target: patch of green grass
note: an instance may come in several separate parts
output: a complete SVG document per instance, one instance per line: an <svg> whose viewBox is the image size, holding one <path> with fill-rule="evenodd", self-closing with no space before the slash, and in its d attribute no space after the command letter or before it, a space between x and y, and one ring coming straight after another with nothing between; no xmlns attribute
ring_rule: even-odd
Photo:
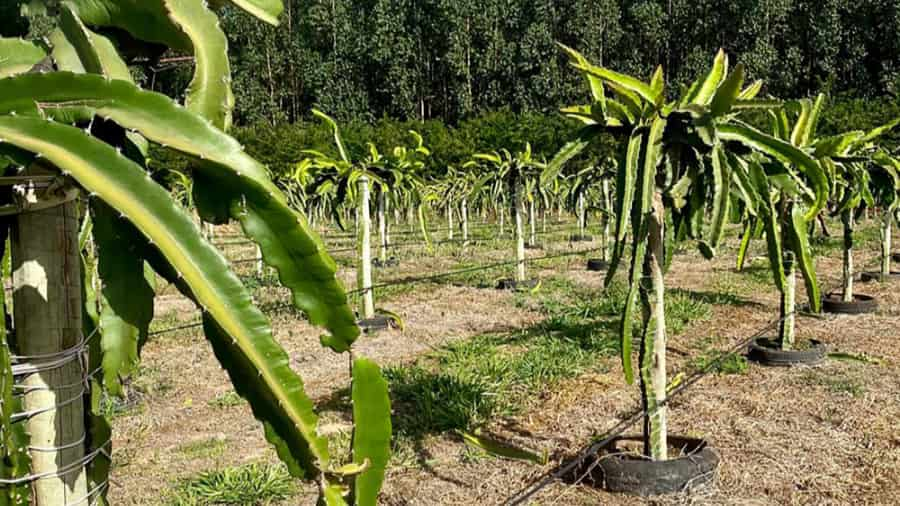
<svg viewBox="0 0 900 506"><path fill-rule="evenodd" d="M208 406L219 408L224 408L242 405L245 401L235 391L228 391L208 401Z"/></svg>
<svg viewBox="0 0 900 506"><path fill-rule="evenodd" d="M497 418L515 415L533 398L551 389L561 381L602 365L600 358L619 354L618 317L627 295L624 286L615 283L605 293L585 288L567 279L553 277L545 280L541 291L533 295L519 294L520 303L530 305L548 316L546 320L530 328L500 335L481 335L466 341L451 344L418 360L414 364L385 368L395 406L395 431L402 437L418 438L428 433L442 433L458 429L472 430ZM711 313L709 304L678 293L668 296L670 332L679 332L690 322L709 318Z"/></svg>
<svg viewBox="0 0 900 506"><path fill-rule="evenodd" d="M141 412L144 398L148 396L163 394L171 390L173 386L171 381L159 367L150 367L141 364L131 376L123 381L123 396L113 396L104 391L100 400L100 411L103 416L111 420L116 418Z"/></svg>
<svg viewBox="0 0 900 506"><path fill-rule="evenodd" d="M189 459L199 459L215 457L222 455L227 447L227 441L223 439L214 437L207 439L195 441L183 444L177 447L176 451L182 454Z"/></svg>
<svg viewBox="0 0 900 506"><path fill-rule="evenodd" d="M730 354L721 361L712 367L712 371L721 374L729 375L734 374L744 374L748 371L749 365L747 359L742 355L734 354ZM705 369L721 355L714 352L708 352L693 359L693 367L697 370Z"/></svg>
<svg viewBox="0 0 900 506"><path fill-rule="evenodd" d="M123 416L140 413L142 402L141 394L132 389L126 389L124 397L115 396L111 395L104 391L101 396L100 401L100 414L108 420L113 420Z"/></svg>
<svg viewBox="0 0 900 506"><path fill-rule="evenodd" d="M254 464L206 472L180 482L175 486L168 500L169 506L194 506L223 505L260 506L288 499L297 493L295 481L291 478L283 465Z"/></svg>
<svg viewBox="0 0 900 506"><path fill-rule="evenodd" d="M802 383L812 386L820 386L832 393L839 394L845 394L855 398L860 397L866 392L865 386L862 382L855 378L850 377L844 374L835 374L831 372L827 373L817 370L812 369L805 372L801 378Z"/></svg>
<svg viewBox="0 0 900 506"><path fill-rule="evenodd" d="M712 310L710 302L704 301L697 297L692 292L673 290L666 291L666 316L667 332L671 334L681 334L691 322L709 320L712 315Z"/></svg>

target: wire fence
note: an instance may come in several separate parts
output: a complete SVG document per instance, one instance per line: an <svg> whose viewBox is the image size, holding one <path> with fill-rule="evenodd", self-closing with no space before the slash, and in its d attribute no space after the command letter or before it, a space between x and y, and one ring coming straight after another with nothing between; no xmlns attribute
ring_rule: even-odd
<svg viewBox="0 0 900 506"><path fill-rule="evenodd" d="M422 246L436 246L450 244L468 244L475 245L482 242L491 241L511 240L515 237L493 237L473 236L466 239L448 239L433 241L420 240L414 241L405 241L388 243L384 248L388 250L396 250L412 248ZM570 226L559 228L555 230L536 231L534 237L541 237L575 231L577 227L571 224ZM339 253L355 252L359 250L359 246L342 248L327 248L326 252L331 255ZM230 260L230 264L240 264L257 262L262 259L258 256L246 257ZM382 244L374 244L371 246L373 250L382 248ZM247 240L247 244L253 243L253 241Z"/></svg>
<svg viewBox="0 0 900 506"><path fill-rule="evenodd" d="M359 295L367 291L390 287L430 282L458 275L485 271L518 264L518 260L509 260L478 265L473 267L442 272L421 276L410 276L374 284L369 287L350 290L345 293L349 296ZM582 255L592 252L600 251L599 247L535 257L525 259L527 263L538 262L554 259ZM202 326L202 322L194 322L150 332L148 336L156 336L177 331L194 329ZM259 308L265 312L275 311L295 306L291 303L280 303Z"/></svg>

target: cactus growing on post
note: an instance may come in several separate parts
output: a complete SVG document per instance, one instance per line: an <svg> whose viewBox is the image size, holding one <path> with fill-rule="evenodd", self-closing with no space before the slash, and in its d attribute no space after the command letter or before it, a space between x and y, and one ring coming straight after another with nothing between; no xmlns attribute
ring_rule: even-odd
<svg viewBox="0 0 900 506"><path fill-rule="evenodd" d="M102 363L103 383L113 389L133 364L149 322L143 307L152 303L153 290L132 291L126 299L118 295L127 283L144 276L145 263L171 282L201 309L205 334L240 395L244 397L292 474L317 481L326 504L343 504L354 487L356 504L374 504L390 449L390 416L386 388L377 367L362 357L354 359L354 406L365 406L354 446L355 469L334 469L324 440L317 432L317 419L299 376L290 368L287 355L274 339L267 318L252 304L250 295L219 251L209 244L191 218L151 176L144 158L148 141L180 152L195 159L193 196L204 219L218 224L234 219L260 248L264 262L278 271L280 281L291 290L294 305L306 313L310 322L328 329L321 343L337 352L347 352L359 333L333 265L319 238L307 228L305 217L291 209L264 169L227 134L232 102L225 39L215 15L201 0L126 2L74 0L59 4L60 29L50 36L56 72L23 74L21 61L0 55L0 151L5 165L32 165L36 160L90 195L90 212L97 224L92 235L98 247L103 301L99 322L88 318L87 325L99 325L99 346L91 348L91 363ZM166 44L196 54L195 74L182 107L167 97L135 87L112 41L88 27L114 27L130 33L137 40ZM99 459L88 466L90 500L96 502L104 493L108 464ZM278 0L234 0L237 5L272 21L281 7ZM92 425L86 455L109 454L107 442ZM112 239L129 244L135 256L117 264ZM38 494L37 505L58 504L53 497ZM3 403L1 421L10 415L9 403ZM2 378L8 378L9 368L0 360ZM99 394L93 389L85 404ZM86 315L97 312L88 305Z"/></svg>
<svg viewBox="0 0 900 506"><path fill-rule="evenodd" d="M634 381L631 354L634 309L640 300L643 322L639 371L645 414L645 455L655 460L667 460L665 346L664 274L667 266L666 238L696 238L702 255L712 257L720 243L734 188L746 205L756 210L756 200L746 192L747 167L730 147L732 141L756 151L778 151L778 155L797 159L812 171L822 169L800 151L780 152L782 145L754 129L737 122L736 116L742 108L774 106L754 99L761 86L759 82L743 88L743 68L739 65L729 74L727 56L720 50L708 75L692 84L681 97L667 104L662 68L658 68L647 82L592 64L578 52L564 46L573 66L584 75L591 91L592 103L563 109L564 114L582 121L586 126L550 161L544 175L550 178L606 131L625 140L626 149L616 175L614 250L605 283L610 283L626 251L626 234L629 224L632 232L629 290L620 324L623 366L628 383ZM808 216L815 216L825 203L827 188L824 176L816 181ZM673 227L665 227L667 213L671 213Z"/></svg>

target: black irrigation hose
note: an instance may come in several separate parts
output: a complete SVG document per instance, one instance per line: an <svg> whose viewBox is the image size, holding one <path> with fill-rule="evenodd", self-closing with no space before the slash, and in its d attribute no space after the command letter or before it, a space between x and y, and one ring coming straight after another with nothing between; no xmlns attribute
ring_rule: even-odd
<svg viewBox="0 0 900 506"><path fill-rule="evenodd" d="M506 506L517 506L523 504L543 489L561 479L584 463L587 459L645 417L643 408L636 408L623 420L606 432L603 439L595 442L578 453L578 455L567 463L544 475L540 480L533 482L512 496L508 497L502 504ZM791 313L774 320L753 334L724 351L703 367L695 371L672 390L660 404L658 408L647 415L651 416L708 374L725 360L746 349L750 344L781 323L790 316L801 315L809 310L807 305L801 305Z"/></svg>

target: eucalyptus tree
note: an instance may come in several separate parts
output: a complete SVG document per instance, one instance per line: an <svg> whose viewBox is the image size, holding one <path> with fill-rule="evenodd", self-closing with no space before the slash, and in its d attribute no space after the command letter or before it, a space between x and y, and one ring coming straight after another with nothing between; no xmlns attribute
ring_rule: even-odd
<svg viewBox="0 0 900 506"><path fill-rule="evenodd" d="M732 191L737 193L747 206L756 211L756 201L749 195L750 175L741 158L753 153L793 160L801 167L815 173L813 194L805 213L794 213L801 224L815 217L826 202L828 185L821 167L801 151L736 119L742 109L773 106L754 99L762 86L758 81L744 88L743 66L739 65L729 74L727 56L720 50L707 74L684 89L680 97L668 103L662 67L657 68L648 82L595 65L576 51L564 46L572 66L581 72L590 87L591 103L567 108L561 112L586 124L576 137L564 146L548 165L545 173L552 175L606 131L626 141L615 178L615 229L613 253L605 282L609 285L626 253L627 231L631 230L630 268L628 274L628 292L621 318L620 331L623 366L627 382L633 382L632 350L633 314L640 301L642 321L639 373L644 411L644 453L655 461L668 459L666 399L666 338L664 277L672 250L671 241L677 238L697 238L699 250L707 259L716 253L729 212Z"/></svg>
<svg viewBox="0 0 900 506"><path fill-rule="evenodd" d="M14 290L12 308L15 333L0 340L0 383L5 401L0 406L0 478L3 503L50 505L105 502L110 462L110 426L99 412L100 391L121 392L122 378L133 372L153 314L154 290L145 277L145 265L174 285L201 310L205 335L239 395L243 396L291 474L317 483L324 504L375 504L390 450L390 407L385 383L376 364L348 353L360 333L326 248L257 162L227 133L233 105L225 35L214 12L201 0L122 2L107 0L46 1L59 20L46 45L4 38L0 46L0 159L7 181L21 182L25 200L5 201L23 213L2 222L2 235L12 235L11 264L22 272L22 287L41 282L53 292L45 296L35 290ZM267 320L221 253L206 240L188 214L154 178L146 162L149 143L182 153L192 160L192 198L205 222L237 222L246 236L260 246L264 261L278 272L281 283L290 290L293 305L304 312L310 322L327 330L322 345L348 356L351 363L354 427L352 464L340 467L330 455L327 440L317 432L317 417L299 375L293 371ZM193 55L196 67L182 106L169 97L136 87L117 43L128 40L128 54L154 58L162 45ZM100 291L78 278L78 246L90 235L96 247ZM268 22L277 22L281 1L232 0L235 5ZM80 242L74 227L79 211L90 215L93 228L85 228ZM71 392L90 379L82 394ZM87 365L78 360L87 349ZM22 457L30 447L31 462ZM89 277L90 264L80 269Z"/></svg>

